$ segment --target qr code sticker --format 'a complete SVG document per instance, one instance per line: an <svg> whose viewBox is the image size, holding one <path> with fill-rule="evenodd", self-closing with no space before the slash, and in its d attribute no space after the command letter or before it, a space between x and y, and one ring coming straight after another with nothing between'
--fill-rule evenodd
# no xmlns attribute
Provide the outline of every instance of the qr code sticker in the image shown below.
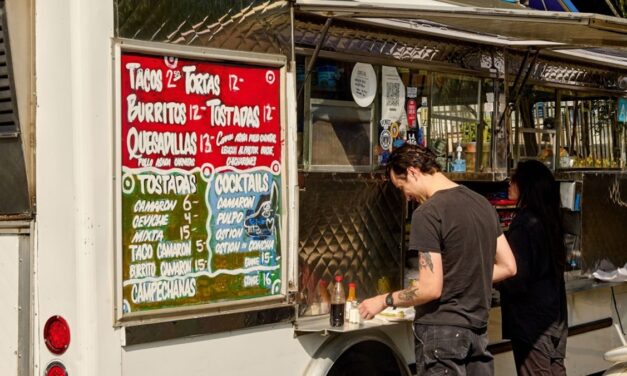
<svg viewBox="0 0 627 376"><path fill-rule="evenodd" d="M387 83L386 87L387 99L387 104L390 106L397 106L399 105L399 101L400 83Z"/></svg>

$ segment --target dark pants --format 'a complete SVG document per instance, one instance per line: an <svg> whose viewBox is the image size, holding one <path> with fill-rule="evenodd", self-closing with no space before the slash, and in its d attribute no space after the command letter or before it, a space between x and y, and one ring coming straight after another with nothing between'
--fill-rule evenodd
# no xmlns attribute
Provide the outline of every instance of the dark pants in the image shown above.
<svg viewBox="0 0 627 376"><path fill-rule="evenodd" d="M416 361L417 375L466 375L489 376L494 374L493 357L487 350L488 341L486 331L479 333L469 329L453 326L431 325L414 324Z"/></svg>
<svg viewBox="0 0 627 376"><path fill-rule="evenodd" d="M537 375L544 376L566 376L566 371L564 363L564 359L559 358L555 359L552 358L542 352L523 342L512 340L512 348L518 376L533 376Z"/></svg>

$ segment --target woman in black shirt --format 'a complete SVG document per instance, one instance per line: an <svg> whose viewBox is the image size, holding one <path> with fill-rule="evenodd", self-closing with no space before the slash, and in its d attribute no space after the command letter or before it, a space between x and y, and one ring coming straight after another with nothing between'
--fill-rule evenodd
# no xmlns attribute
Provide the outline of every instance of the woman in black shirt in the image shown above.
<svg viewBox="0 0 627 376"><path fill-rule="evenodd" d="M500 284L503 331L503 337L511 340L518 375L566 375L564 363L567 334L567 311L564 279L565 251L562 231L559 187L549 169L539 161L527 160L519 162L510 182L508 193L510 199L517 201L518 212L510 226L507 237L516 259L518 275Z"/></svg>

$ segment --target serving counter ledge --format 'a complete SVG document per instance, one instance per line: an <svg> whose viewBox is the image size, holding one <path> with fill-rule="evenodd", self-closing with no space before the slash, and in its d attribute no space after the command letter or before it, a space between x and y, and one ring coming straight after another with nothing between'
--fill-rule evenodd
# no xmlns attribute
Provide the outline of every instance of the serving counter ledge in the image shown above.
<svg viewBox="0 0 627 376"><path fill-rule="evenodd" d="M577 292L600 288L608 288L618 286L625 284L625 281L601 281L596 279L591 276L585 275L581 275L579 271L570 271L565 273L565 285L567 294L572 294Z"/></svg>
<svg viewBox="0 0 627 376"><path fill-rule="evenodd" d="M413 318L401 318L392 320L382 319L376 317L371 320L362 320L359 324L345 322L342 327L331 327L329 321L329 315L318 315L320 316L306 317L302 317L295 321L294 326L295 336L297 336L314 333L318 333L323 336L366 330L370 330L384 326L405 325L411 325Z"/></svg>

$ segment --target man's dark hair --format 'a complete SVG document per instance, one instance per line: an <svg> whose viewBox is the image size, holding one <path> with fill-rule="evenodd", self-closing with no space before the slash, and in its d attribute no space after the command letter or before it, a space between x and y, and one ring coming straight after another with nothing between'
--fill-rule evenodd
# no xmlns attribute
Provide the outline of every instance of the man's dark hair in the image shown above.
<svg viewBox="0 0 627 376"><path fill-rule="evenodd" d="M388 159L386 166L386 173L389 178L392 170L395 175L402 178L406 177L407 169L411 167L418 169L423 173L430 174L441 171L441 168L437 162L435 153L428 148L421 146L409 144L406 143L392 152Z"/></svg>

